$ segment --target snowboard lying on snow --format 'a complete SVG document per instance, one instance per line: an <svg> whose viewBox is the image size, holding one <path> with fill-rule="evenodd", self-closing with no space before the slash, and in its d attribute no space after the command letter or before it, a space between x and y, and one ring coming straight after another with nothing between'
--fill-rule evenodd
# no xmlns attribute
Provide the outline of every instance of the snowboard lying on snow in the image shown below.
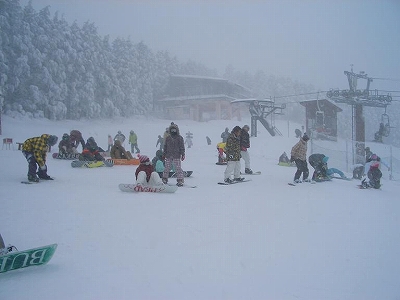
<svg viewBox="0 0 400 300"><path fill-rule="evenodd" d="M70 160L79 159L79 155L80 155L79 153L65 154L53 153L52 156L55 159L59 159Z"/></svg>
<svg viewBox="0 0 400 300"><path fill-rule="evenodd" d="M108 161L85 161L75 160L71 162L71 166L74 168L88 168L105 167L112 167L113 165L113 163Z"/></svg>
<svg viewBox="0 0 400 300"><path fill-rule="evenodd" d="M22 268L41 265L48 263L52 257L57 248L57 244L49 245L37 248L30 249L22 251L14 251L10 252L6 255L0 256L0 273L2 273Z"/></svg>
<svg viewBox="0 0 400 300"><path fill-rule="evenodd" d="M165 184L161 185L153 186L144 185L130 184L119 184L119 189L124 192L141 192L162 193L174 193L178 188L178 186L174 186Z"/></svg>
<svg viewBox="0 0 400 300"><path fill-rule="evenodd" d="M140 160L135 158L129 159L114 159L110 158L112 159L106 159L106 161L112 163L114 165L138 165L140 164Z"/></svg>
<svg viewBox="0 0 400 300"><path fill-rule="evenodd" d="M193 171L183 171L184 178L185 177L190 177L192 175ZM177 178L177 173L172 171L169 172L169 177L175 178L176 176ZM161 179L163 176L163 172L158 172L158 173Z"/></svg>

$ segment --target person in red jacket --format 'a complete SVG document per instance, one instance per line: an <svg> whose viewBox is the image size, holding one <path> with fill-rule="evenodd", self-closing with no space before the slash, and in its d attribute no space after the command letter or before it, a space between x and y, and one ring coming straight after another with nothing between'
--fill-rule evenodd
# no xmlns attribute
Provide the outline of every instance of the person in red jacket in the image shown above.
<svg viewBox="0 0 400 300"><path fill-rule="evenodd" d="M158 173L154 171L154 168L150 160L146 155L142 155L138 154L138 156L140 163L135 172L136 182L137 185L147 185L152 186L163 185L163 183Z"/></svg>

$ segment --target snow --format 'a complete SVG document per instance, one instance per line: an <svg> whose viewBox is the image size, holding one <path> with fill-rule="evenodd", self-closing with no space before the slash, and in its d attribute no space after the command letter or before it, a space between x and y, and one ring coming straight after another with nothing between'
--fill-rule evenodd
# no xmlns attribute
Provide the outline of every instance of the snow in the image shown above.
<svg viewBox="0 0 400 300"><path fill-rule="evenodd" d="M314 184L304 183L294 187L286 184L293 179L295 168L277 166L278 156L284 151L288 152L297 141L294 137L272 137L260 125L258 137L251 139L250 153L253 171L263 171L259 176L248 176L252 181L230 186L217 185L223 178L224 166L215 165L217 158L216 146L221 132L236 125L244 125L247 121L212 121L205 123L178 120L182 136L189 131L193 133L193 147L189 148L182 168L195 171L185 183L198 186L194 189L182 187L175 194L123 193L118 188L118 183L130 183L134 181L135 166L115 166L111 168L72 169L69 162L48 158L49 174L57 180L33 185L19 184L26 178L27 164L20 151L1 150L0 155L2 170L0 174L1 232L6 244L12 244L21 250L54 243L59 245L49 264L0 274L1 295L8 299L295 299L398 299L400 295L399 273L400 263L398 252L400 246L398 181L389 181L384 172L382 190L360 190L355 186L360 182L339 180ZM12 137L15 143L45 133L55 134L59 137L73 129L81 130L85 139L92 135L101 147L106 147L108 134L115 135L119 129L127 136L132 129L138 134L138 144L143 153L152 158L155 154L157 137L162 134L171 121L140 117L128 119L73 121L56 121L11 118L3 115L3 138ZM212 145L207 145L206 136L211 137Z"/></svg>

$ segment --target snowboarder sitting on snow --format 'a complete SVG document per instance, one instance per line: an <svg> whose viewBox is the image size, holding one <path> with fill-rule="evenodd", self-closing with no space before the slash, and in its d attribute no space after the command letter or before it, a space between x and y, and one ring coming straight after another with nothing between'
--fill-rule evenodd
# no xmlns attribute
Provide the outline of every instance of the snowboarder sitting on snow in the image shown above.
<svg viewBox="0 0 400 300"><path fill-rule="evenodd" d="M87 141L87 142L82 153L79 157L79 160L84 161L104 161L104 157L100 156L100 152L104 152L104 150L98 146L93 137L90 137Z"/></svg>
<svg viewBox="0 0 400 300"><path fill-rule="evenodd" d="M224 175L224 182L228 183L232 183L235 181L242 181L245 179L240 176L241 163L240 165L241 154L240 137L242 129L238 126L235 126L232 131L227 140L225 150L227 162L227 166ZM233 181L231 178L232 172L234 177Z"/></svg>
<svg viewBox="0 0 400 300"><path fill-rule="evenodd" d="M279 158L279 160L278 165L283 166L291 166L293 164L290 160L286 153L287 152L283 152L283 153Z"/></svg>
<svg viewBox="0 0 400 300"><path fill-rule="evenodd" d="M306 157L307 151L307 143L309 139L309 137L305 132L303 136L300 140L300 141L293 146L291 152L291 157L290 161L296 163L297 170L294 177L294 183L298 183L302 182L300 179L301 174L303 173L303 181L308 182L310 182L310 179L308 179L309 173Z"/></svg>
<svg viewBox="0 0 400 300"><path fill-rule="evenodd" d="M54 146L57 142L58 139L56 135L43 134L39 137L30 138L25 141L22 146L22 153L25 157L28 162L29 166L28 173L28 181L35 182L39 182L39 178L46 180L54 180L47 173L46 158L49 147ZM37 166L39 166L39 171L37 171Z"/></svg>
<svg viewBox="0 0 400 300"><path fill-rule="evenodd" d="M381 163L386 167L388 168L388 171L390 171L390 167L378 156L376 154L372 154L367 160L365 167L365 170L368 170L366 174L369 180L368 181L366 177L362 180L362 185L365 187L372 187L376 189L379 189L381 185L380 182L381 176L382 178L382 173L380 169ZM363 177L365 177L364 173Z"/></svg>
<svg viewBox="0 0 400 300"><path fill-rule="evenodd" d="M184 180L184 175L183 171L181 167L181 163L185 158L185 149L183 137L179 133L179 127L175 124L171 123L169 130L169 134L165 140L164 146L165 168L163 173L163 177L162 179L165 184L168 182L169 174L172 166L175 166L176 170L177 180L177 186L183 186Z"/></svg>
<svg viewBox="0 0 400 300"><path fill-rule="evenodd" d="M74 154L75 153L78 153L77 148L79 145L80 143L82 147L82 151L85 147L85 142L80 131L76 130L72 130L70 133L70 141L72 145Z"/></svg>
<svg viewBox="0 0 400 300"><path fill-rule="evenodd" d="M381 186L380 180L382 176L382 173L379 168L380 167L380 163L378 161L374 161L369 165L369 169L367 174L367 178L364 178L361 183L361 185L365 188L371 187L377 189L379 189Z"/></svg>
<svg viewBox="0 0 400 300"><path fill-rule="evenodd" d="M163 160L163 154L161 150L157 150L155 156L152 160L152 164L154 169L158 174L159 172L160 177L162 177L162 174L165 168Z"/></svg>
<svg viewBox="0 0 400 300"><path fill-rule="evenodd" d="M59 148L59 153L60 155L73 154L75 149L73 146L73 145L70 140L70 136L66 133L64 133L60 142L58 146Z"/></svg>
<svg viewBox="0 0 400 300"><path fill-rule="evenodd" d="M309 162L310 164L314 169L312 180L319 182L322 181L330 180L330 178L327 174L328 166L327 168L327 163L328 157L323 154L316 153L309 156Z"/></svg>
<svg viewBox="0 0 400 300"><path fill-rule="evenodd" d="M145 185L154 186L163 185L163 183L158 173L154 171L153 165L151 164L150 160L146 155L142 155L138 154L138 157L140 161L140 163L135 172L136 182L137 185L147 186Z"/></svg>
<svg viewBox="0 0 400 300"><path fill-rule="evenodd" d="M133 158L131 153L128 150L127 152L123 146L122 146L120 141L119 140L115 140L113 145L110 151L110 154L111 158L116 159L126 159L128 160Z"/></svg>

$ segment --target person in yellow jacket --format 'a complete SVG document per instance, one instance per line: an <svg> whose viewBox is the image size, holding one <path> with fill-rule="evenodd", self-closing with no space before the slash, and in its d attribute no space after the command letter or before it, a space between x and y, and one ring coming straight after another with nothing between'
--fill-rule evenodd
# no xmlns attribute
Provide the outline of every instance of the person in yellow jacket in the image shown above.
<svg viewBox="0 0 400 300"><path fill-rule="evenodd" d="M37 182L41 179L48 180L54 180L47 174L46 155L49 147L53 146L57 143L58 137L54 135L43 134L39 137L33 137L28 139L23 143L22 148L22 152L26 159L28 163L28 181L33 182ZM39 167L39 171L37 171L37 167Z"/></svg>

